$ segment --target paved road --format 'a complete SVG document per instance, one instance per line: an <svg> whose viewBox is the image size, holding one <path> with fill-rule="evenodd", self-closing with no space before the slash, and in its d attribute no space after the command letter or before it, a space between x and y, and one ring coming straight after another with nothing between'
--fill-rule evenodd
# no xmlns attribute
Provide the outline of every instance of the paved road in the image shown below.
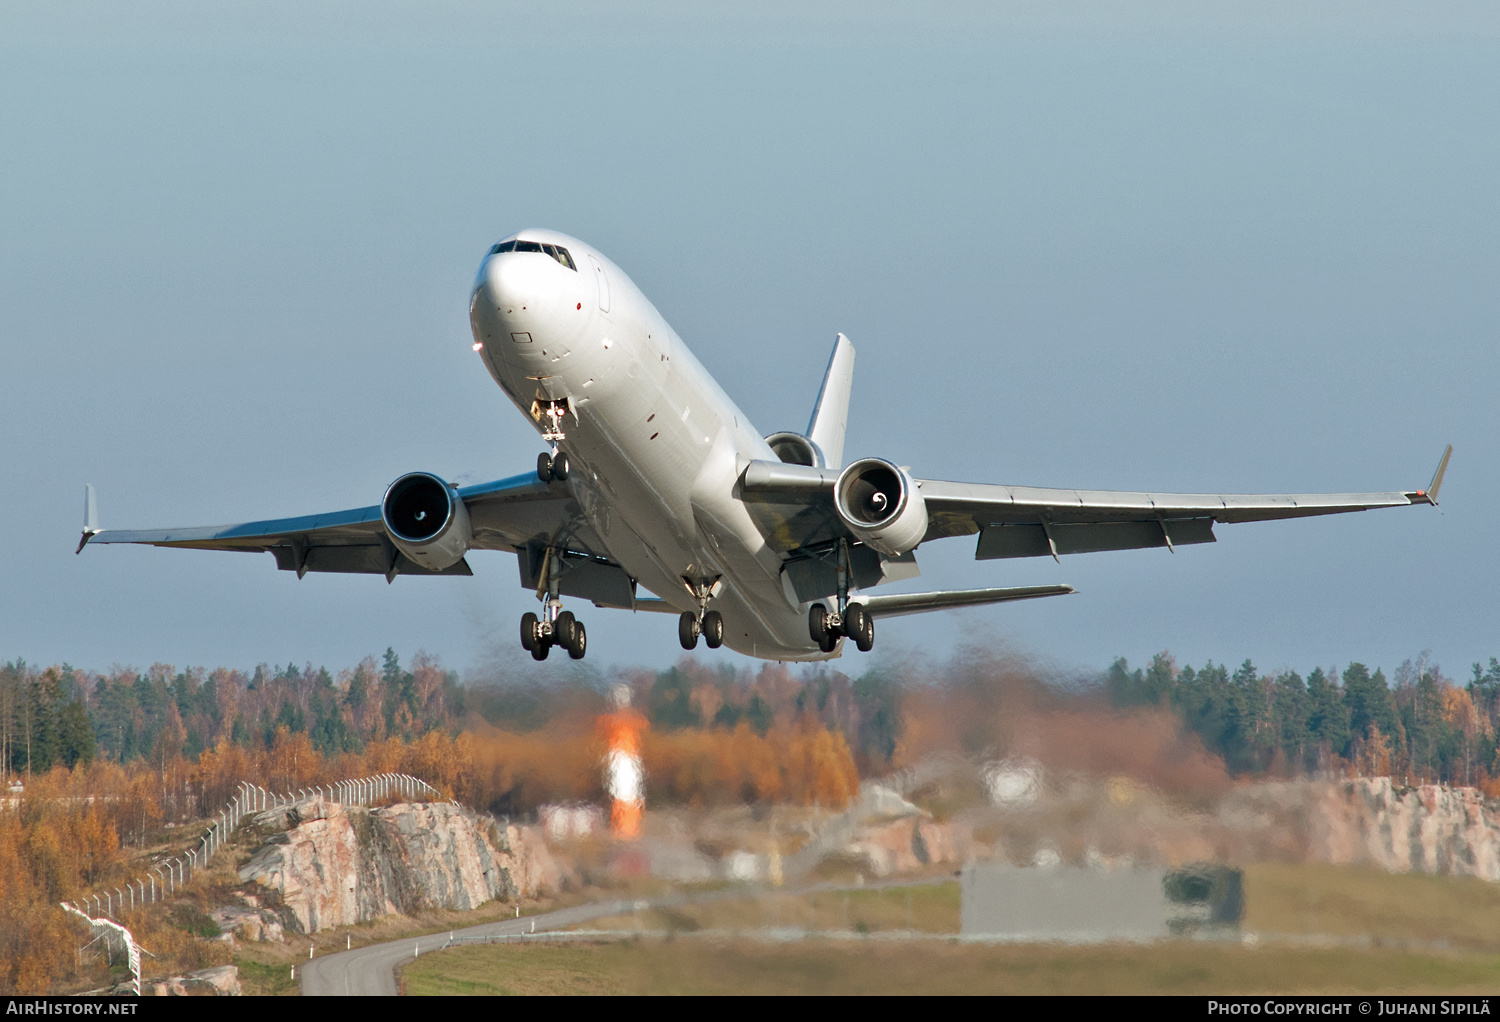
<svg viewBox="0 0 1500 1022"><path fill-rule="evenodd" d="M418 937L406 938L311 959L296 966L303 996L395 996L398 992L394 971L402 964L416 957L416 953L437 950L449 941L449 931ZM653 908L670 908L693 903L750 897L763 892L761 888L734 887L690 895L678 893L646 900L630 899L593 903L515 919L502 920L451 931L452 936L473 937L507 935L556 930L599 918ZM801 895L818 891L865 890L949 883L954 877L943 875L917 879L890 879L870 885L823 883L781 889L783 895Z"/></svg>
<svg viewBox="0 0 1500 1022"><path fill-rule="evenodd" d="M423 952L439 949L449 940L449 932L443 932L420 937L406 938L315 958L297 965L301 993L306 996L359 995L393 996L398 993L394 971L398 966L413 959L418 948ZM456 935L469 937L519 934L559 929L597 918L631 912L646 904L635 900L620 900L583 905L516 919L502 920L452 931ZM662 905L663 901L680 899L658 899L649 904Z"/></svg>

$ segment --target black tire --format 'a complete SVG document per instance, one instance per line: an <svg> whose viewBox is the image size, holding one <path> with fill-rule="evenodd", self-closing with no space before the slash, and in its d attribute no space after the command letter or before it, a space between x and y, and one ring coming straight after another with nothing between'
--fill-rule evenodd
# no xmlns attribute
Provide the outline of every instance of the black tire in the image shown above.
<svg viewBox="0 0 1500 1022"><path fill-rule="evenodd" d="M821 647L829 634L828 611L822 604L814 604L809 610L809 630L810 638Z"/></svg>
<svg viewBox="0 0 1500 1022"><path fill-rule="evenodd" d="M546 660L552 643L546 641L536 642L531 652L534 659L538 661Z"/></svg>
<svg viewBox="0 0 1500 1022"><path fill-rule="evenodd" d="M538 455L537 462L537 474L540 480L545 483L551 481L553 468L553 460L550 454L546 452L543 452Z"/></svg>
<svg viewBox="0 0 1500 1022"><path fill-rule="evenodd" d="M551 460L551 479L558 481L563 481L567 479L570 467L569 459L565 453L560 452Z"/></svg>
<svg viewBox="0 0 1500 1022"><path fill-rule="evenodd" d="M699 622L694 614L690 612L684 612L679 619L679 637L680 643L685 650L692 650L696 648L700 632Z"/></svg>
<svg viewBox="0 0 1500 1022"><path fill-rule="evenodd" d="M521 638L521 643L524 649L532 651L536 641L539 619L535 613L528 612L523 615L520 628Z"/></svg>
<svg viewBox="0 0 1500 1022"><path fill-rule="evenodd" d="M560 612L554 622L553 633L555 642L565 648L570 648L572 640L572 633L577 624L576 619L572 612L564 610Z"/></svg>
<svg viewBox="0 0 1500 1022"><path fill-rule="evenodd" d="M849 603L845 612L840 632L846 636L857 639L863 628L866 615L864 608L860 604Z"/></svg>
<svg viewBox="0 0 1500 1022"><path fill-rule="evenodd" d="M819 645L822 652L829 653L833 652L837 646L839 639L839 635L834 630L830 629L826 633Z"/></svg>
<svg viewBox="0 0 1500 1022"><path fill-rule="evenodd" d="M873 648L875 623L873 616L860 607L861 613L860 627L853 634L857 648L862 652L868 652Z"/></svg>
<svg viewBox="0 0 1500 1022"><path fill-rule="evenodd" d="M585 656L587 644L586 631L583 623L575 620L572 626L570 639L566 647L571 658L575 660L581 660Z"/></svg>
<svg viewBox="0 0 1500 1022"><path fill-rule="evenodd" d="M716 611L709 611L703 617L701 629L706 644L709 648L716 649L722 646L724 637L724 624L721 614Z"/></svg>

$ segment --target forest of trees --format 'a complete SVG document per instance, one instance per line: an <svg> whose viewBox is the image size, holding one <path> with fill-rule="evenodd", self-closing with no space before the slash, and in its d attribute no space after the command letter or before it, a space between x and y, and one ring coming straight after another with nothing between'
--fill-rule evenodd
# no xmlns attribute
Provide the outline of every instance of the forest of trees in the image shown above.
<svg viewBox="0 0 1500 1022"><path fill-rule="evenodd" d="M305 736L311 749L330 761L392 739L411 742L436 731L452 738L467 728L521 734L543 730L586 731L609 706L598 678L546 685L524 682L464 686L434 658L418 653L407 669L390 649L379 663L374 657L336 674L310 666L260 667L252 671L187 669L158 664L143 673L118 667L108 674L89 674L64 666L38 670L18 661L0 666L0 764L17 778L101 759L125 765L143 763L163 771L168 763L197 761L206 751L271 749L280 733ZM690 661L665 671L624 674L655 730L665 733L686 729L725 733L745 729L761 739L774 729L813 726L848 736L861 770L879 769L894 755L899 713L893 689L877 681L852 682L838 672L822 671L809 681L794 677L783 665L766 665L755 672L706 669ZM536 808L533 799L500 791L483 807L499 812L524 812Z"/></svg>
<svg viewBox="0 0 1500 1022"><path fill-rule="evenodd" d="M1262 675L1248 659L1236 671L1210 661L1201 668L1178 667L1169 653L1156 654L1149 666L1131 671L1123 658L1112 664L1104 685L1114 707L1152 706L1169 710L1236 774L1332 772L1346 767L1367 775L1387 775L1412 782L1443 782L1492 788L1500 770L1497 760L1497 732L1500 728L1500 661L1473 665L1471 678L1462 686L1445 677L1435 663L1407 661L1397 668L1392 685L1383 672L1356 661L1342 670L1314 668L1305 679L1294 670Z"/></svg>
<svg viewBox="0 0 1500 1022"><path fill-rule="evenodd" d="M650 723L642 742L649 805L791 802L839 809L857 795L860 779L910 767L937 753L982 760L1023 755L1058 773L1135 776L1171 797L1208 804L1240 776L1359 773L1477 785L1499 797L1500 661L1476 666L1463 686L1426 661L1400 665L1392 681L1363 665L1263 675L1248 661L1235 671L1214 663L1180 669L1166 652L1134 671L1122 658L1094 681L1050 683L1022 659L967 649L939 666L879 665L853 680L827 664L791 669L779 664L710 667L689 659L663 671L555 672L540 682L531 671L463 684L434 658L419 654L406 667L391 650L336 673L306 665L237 670L115 669L106 674L14 663L0 665L0 765L9 777L0 801L0 993L78 989L94 980L56 903L133 875L132 856L177 847L248 778L280 792L383 771L411 772L475 809L524 817L546 802L603 799L599 718L611 710L608 688L624 682ZM149 938L160 967L191 968L217 961L225 946L194 937L196 922L143 914L129 925Z"/></svg>

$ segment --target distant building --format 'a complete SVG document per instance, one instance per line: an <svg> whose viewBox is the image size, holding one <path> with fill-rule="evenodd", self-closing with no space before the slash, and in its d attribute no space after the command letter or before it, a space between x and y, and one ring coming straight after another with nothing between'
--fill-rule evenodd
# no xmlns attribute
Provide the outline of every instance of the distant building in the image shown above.
<svg viewBox="0 0 1500 1022"><path fill-rule="evenodd" d="M1097 942L1114 940L1149 941L1178 936L1211 936L1236 934L1243 911L1242 874L1231 867L1206 864L1170 871L1158 868L1100 869L1061 866L1024 868L976 863L964 868L961 880L961 934L969 937L1021 941Z"/></svg>

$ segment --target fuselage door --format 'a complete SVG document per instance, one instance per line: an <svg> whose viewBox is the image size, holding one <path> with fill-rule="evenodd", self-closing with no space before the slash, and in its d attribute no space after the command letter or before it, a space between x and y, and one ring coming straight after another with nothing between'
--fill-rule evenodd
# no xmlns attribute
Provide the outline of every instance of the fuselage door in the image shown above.
<svg viewBox="0 0 1500 1022"><path fill-rule="evenodd" d="M588 260L593 270L598 288L598 299L600 311L608 312L610 308L610 296L608 280L604 268L593 255L589 255Z"/></svg>

